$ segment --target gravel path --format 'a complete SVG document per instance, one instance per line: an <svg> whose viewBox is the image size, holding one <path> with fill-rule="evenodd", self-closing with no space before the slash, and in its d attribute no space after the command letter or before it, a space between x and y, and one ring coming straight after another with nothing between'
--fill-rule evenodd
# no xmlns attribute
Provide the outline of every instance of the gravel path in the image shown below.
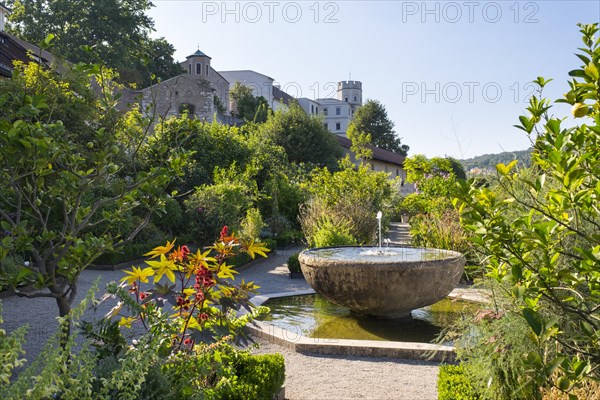
<svg viewBox="0 0 600 400"><path fill-rule="evenodd" d="M256 353L280 353L285 356L286 368L286 398L291 400L352 399L367 399L428 400L437 398L436 383L438 368L435 363L385 358L370 358L310 355L299 354L274 344L262 341ZM4 323L3 328L10 332L17 327L27 323L30 327L26 344L27 358L31 359L40 352L46 340L56 329L57 306L51 298L23 299L13 296L2 299ZM243 269L238 276L248 281L253 281L260 286L259 292L263 294L302 290L310 288L303 279L289 279L286 264L288 257L299 249L293 248L279 251L268 259L255 262ZM102 271L85 270L80 277L78 299L83 298L95 279L100 278L100 292L102 293L106 283L119 280L123 275L123 271ZM115 302L106 302L95 312L89 311L84 318L88 320L101 317L113 306Z"/></svg>

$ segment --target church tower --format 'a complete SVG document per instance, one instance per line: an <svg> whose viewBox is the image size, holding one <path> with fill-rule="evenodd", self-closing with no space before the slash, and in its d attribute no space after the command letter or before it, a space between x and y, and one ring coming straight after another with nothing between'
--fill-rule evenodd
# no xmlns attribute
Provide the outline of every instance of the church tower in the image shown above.
<svg viewBox="0 0 600 400"><path fill-rule="evenodd" d="M190 75L194 78L201 78L209 80L210 76L210 64L211 58L198 49L195 53L186 57L186 61L182 65L189 75Z"/></svg>

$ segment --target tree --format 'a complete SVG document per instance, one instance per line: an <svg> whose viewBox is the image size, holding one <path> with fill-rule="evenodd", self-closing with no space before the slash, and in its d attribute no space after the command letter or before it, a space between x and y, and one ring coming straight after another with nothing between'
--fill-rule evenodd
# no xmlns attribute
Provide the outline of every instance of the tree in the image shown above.
<svg viewBox="0 0 600 400"><path fill-rule="evenodd" d="M463 183L457 200L467 229L472 232L474 242L485 257L488 275L496 281L508 284L505 295L513 305L513 312L527 328L532 348L527 354L514 356L525 364L521 368L538 387L554 385L562 392L569 393L588 376L594 380L600 379L600 336L600 213L597 200L600 194L600 143L597 136L600 131L600 42L597 37L598 24L580 25L584 46L577 56L584 64L568 73L573 78L565 97L556 101L572 105L572 116L583 119L579 125L564 127L565 119L550 115L551 103L541 95L549 80L539 77L534 82L540 90L529 100L528 115L520 116L517 127L529 135L533 143L531 170L516 170L516 159L508 164L497 164L497 190L478 186L477 182ZM523 375L518 383L526 382Z"/></svg>
<svg viewBox="0 0 600 400"><path fill-rule="evenodd" d="M265 135L271 138L274 143L284 148L290 162L297 163L308 163L320 166L327 166L335 169L337 161L342 155L342 149L332 134L324 128L322 122L319 118L307 115L297 103L292 103L287 111L278 111L271 115L268 119L259 129Z"/></svg>
<svg viewBox="0 0 600 400"><path fill-rule="evenodd" d="M401 138L397 137L394 128L394 123L388 117L385 106L376 100L368 100L365 104L358 108L355 113L351 123L359 133L371 135L371 145L391 151L401 155L406 156L410 146L401 143Z"/></svg>
<svg viewBox="0 0 600 400"><path fill-rule="evenodd" d="M113 72L97 65L80 65L61 70L62 76L33 63L17 65L12 79L0 82L0 214L0 224L4 232L0 245L0 257L19 255L30 263L24 267L21 279L34 284L35 292L16 292L24 297L48 297L56 299L61 317L67 315L76 296L78 276L90 263L104 252L126 244L146 225L152 212L161 207L165 189L171 178L180 171L185 159L184 150L170 151L163 144L147 141L149 122L136 109L123 114L116 111L117 100L112 94L119 88L112 82ZM160 147L162 163L143 166L139 157L140 149L153 145ZM118 227L124 216L133 210L144 216L140 225L130 232L121 232Z"/></svg>
<svg viewBox="0 0 600 400"><path fill-rule="evenodd" d="M271 110L266 99L262 96L254 97L252 88L244 85L239 82L236 82L230 92L230 96L234 103L234 108L237 116L247 121L251 122L262 123L266 121Z"/></svg>
<svg viewBox="0 0 600 400"><path fill-rule="evenodd" d="M23 39L35 43L43 41L48 34L54 34L59 38L52 52L72 62L98 62L115 69L120 73L122 82L148 86L152 73L158 78L167 79L182 72L173 59L174 48L164 38L152 39L149 35L153 28L154 22L145 13L153 6L149 0L45 0L33 1L9 0L7 3L13 10L9 17L9 30ZM86 47L93 47L93 53L87 50Z"/></svg>

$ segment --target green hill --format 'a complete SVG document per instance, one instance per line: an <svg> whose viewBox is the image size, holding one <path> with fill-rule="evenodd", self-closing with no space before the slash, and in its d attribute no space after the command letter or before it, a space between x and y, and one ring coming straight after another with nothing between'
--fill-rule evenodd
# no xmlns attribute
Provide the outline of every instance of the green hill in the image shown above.
<svg viewBox="0 0 600 400"><path fill-rule="evenodd" d="M496 164L501 163L507 164L516 159L519 160L518 165L528 167L531 163L531 149L524 150L505 152L494 154L486 154L467 159L461 160L460 161L467 172L475 168L478 168L482 170L495 171Z"/></svg>

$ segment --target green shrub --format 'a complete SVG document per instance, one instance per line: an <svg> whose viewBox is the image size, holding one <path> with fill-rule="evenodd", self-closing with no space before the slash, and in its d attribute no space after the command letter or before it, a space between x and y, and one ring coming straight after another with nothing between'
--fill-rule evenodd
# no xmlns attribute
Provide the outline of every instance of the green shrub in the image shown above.
<svg viewBox="0 0 600 400"><path fill-rule="evenodd" d="M289 257L287 262L287 266L290 273L299 273L301 272L301 268L300 263L298 258L299 254L300 253L295 253Z"/></svg>
<svg viewBox="0 0 600 400"><path fill-rule="evenodd" d="M314 236L318 233L325 238L324 243L338 243L338 238L340 244L372 244L376 241L378 224L376 217L378 211L384 211L391 202L393 186L386 173L373 171L366 165L361 164L358 168L347 158L340 163L340 170L333 173L326 169L319 169L314 172L308 187L311 196L309 200L300 210L300 222L306 239L310 246L314 246ZM325 219L332 220L334 227L335 238L327 238L331 233L320 229ZM387 226L390 214L385 212L383 225Z"/></svg>
<svg viewBox="0 0 600 400"><path fill-rule="evenodd" d="M142 254L144 254L151 250L157 243L145 244L147 243L139 243L137 244L130 244L117 251L109 252L105 253L96 259L94 262L95 265L115 265L131 261L139 260Z"/></svg>
<svg viewBox="0 0 600 400"><path fill-rule="evenodd" d="M410 222L411 227L410 231L414 246L429 247L456 251L465 255L468 264L473 265L478 265L478 260L474 251L474 246L461 224L458 212L453 209L449 208L441 212L436 212L428 214L420 214L413 217Z"/></svg>
<svg viewBox="0 0 600 400"><path fill-rule="evenodd" d="M163 213L156 214L152 220L152 223L158 227L159 229L170 237L177 236L184 231L185 225L185 220L183 208L176 199L171 198L167 198L165 202L164 211Z"/></svg>
<svg viewBox="0 0 600 400"><path fill-rule="evenodd" d="M249 208L246 213L246 217L242 220L241 225L240 233L243 238L258 240L262 230L265 225L262 218L261 214L259 210L255 208Z"/></svg>
<svg viewBox="0 0 600 400"><path fill-rule="evenodd" d="M271 252L275 251L275 250L277 246L277 241L273 239L263 239L265 240L261 240L267 249Z"/></svg>
<svg viewBox="0 0 600 400"><path fill-rule="evenodd" d="M298 244L302 242L303 235L301 231L293 230L287 230L276 236L277 248L284 248L291 245Z"/></svg>
<svg viewBox="0 0 600 400"><path fill-rule="evenodd" d="M472 385L463 365L440 365L437 384L438 394L438 400L478 400L482 398L477 393Z"/></svg>
<svg viewBox="0 0 600 400"><path fill-rule="evenodd" d="M285 369L283 356L279 354L253 355L241 353L238 361L234 365L236 373L236 378L231 385L225 386L214 399L231 400L237 400L258 399L270 400L279 392L285 380Z"/></svg>
<svg viewBox="0 0 600 400"><path fill-rule="evenodd" d="M225 225L229 226L231 229L236 230L251 204L251 196L248 188L244 183L228 181L211 185L204 185L198 188L185 202L186 212L191 232L195 235L196 241L201 242L209 242L219 235L221 228Z"/></svg>
<svg viewBox="0 0 600 400"><path fill-rule="evenodd" d="M349 224L342 221L335 222L330 219L325 218L317 229L313 237L311 238L312 246L315 247L346 246L357 245L357 241L350 232Z"/></svg>

